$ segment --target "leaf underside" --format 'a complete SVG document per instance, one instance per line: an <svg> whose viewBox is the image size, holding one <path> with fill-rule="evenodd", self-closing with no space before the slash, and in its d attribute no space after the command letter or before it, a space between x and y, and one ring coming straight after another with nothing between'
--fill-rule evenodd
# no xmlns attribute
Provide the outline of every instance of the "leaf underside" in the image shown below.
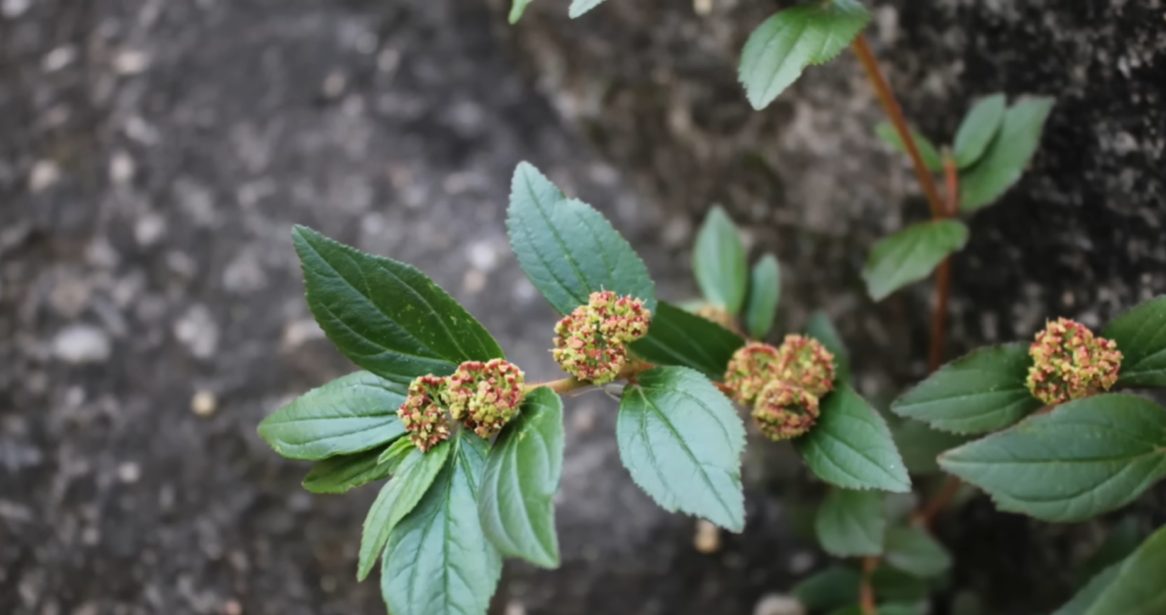
<svg viewBox="0 0 1166 615"><path fill-rule="evenodd" d="M708 302L726 310L732 317L738 315L744 304L749 278L745 249L736 226L721 207L715 205L708 213L697 235L693 251L693 271L700 289Z"/></svg>
<svg viewBox="0 0 1166 615"><path fill-rule="evenodd" d="M362 452L396 439L406 431L395 413L405 397L405 387L368 372L356 372L336 379L302 395L263 420L258 427L258 434L281 456L291 459L316 461L335 456Z"/></svg>
<svg viewBox="0 0 1166 615"><path fill-rule="evenodd" d="M382 564L381 588L388 610L395 615L428 615L432 613L479 615L486 612L500 576L502 565L501 555L485 536L479 520L477 497L485 455L483 444L462 432L449 459L419 504L393 529Z"/></svg>
<svg viewBox="0 0 1166 615"><path fill-rule="evenodd" d="M512 181L510 203L507 212L507 229L511 245L521 267L533 284L560 314L565 314L586 303L591 292L608 290L642 299L650 310L655 310L655 288L644 263L628 243L597 210L581 201L565 198L560 190L531 165L524 162L517 166Z"/></svg>
<svg viewBox="0 0 1166 615"><path fill-rule="evenodd" d="M559 551L554 518L554 496L558 489L562 469L564 438L561 399L549 389L539 388L527 395L519 415L502 432L488 454L480 491L479 514L486 535L504 556L520 557L538 566L553 568L559 565Z"/></svg>
<svg viewBox="0 0 1166 615"><path fill-rule="evenodd" d="M768 105L810 65L824 63L832 59L849 45L870 20L870 13L856 0L834 0L791 7L780 11L769 18L751 33L744 47L739 68L739 79L745 88L748 100L755 109L761 109Z"/></svg>
<svg viewBox="0 0 1166 615"><path fill-rule="evenodd" d="M671 512L678 511L704 518L731 531L742 531L744 524L744 507L740 473L741 457L745 442L745 429L732 404L708 379L691 369L680 367L658 367L638 375L636 383L625 387L617 420L617 441L621 459L635 482L663 508Z"/></svg>
<svg viewBox="0 0 1166 615"><path fill-rule="evenodd" d="M893 492L907 492L910 488L910 480L885 422L879 414L847 384L841 384L823 399L819 422L805 435L793 441L794 445L814 474L826 482L845 489L875 489Z"/></svg>

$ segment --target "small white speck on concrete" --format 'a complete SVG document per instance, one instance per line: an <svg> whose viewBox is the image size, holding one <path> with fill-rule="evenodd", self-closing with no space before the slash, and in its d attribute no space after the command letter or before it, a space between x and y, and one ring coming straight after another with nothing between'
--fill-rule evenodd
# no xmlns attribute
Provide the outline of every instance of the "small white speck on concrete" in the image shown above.
<svg viewBox="0 0 1166 615"><path fill-rule="evenodd" d="M53 354L59 359L69 364L99 363L108 359L111 352L111 343L106 333L100 328L85 324L75 324L67 327L58 333L54 339L52 345Z"/></svg>
<svg viewBox="0 0 1166 615"><path fill-rule="evenodd" d="M753 611L753 615L806 615L806 610L802 604L793 597L775 594L769 594L761 598L755 606Z"/></svg>
<svg viewBox="0 0 1166 615"><path fill-rule="evenodd" d="M190 353L197 358L204 359L209 359L216 353L219 336L219 329L210 312L204 305L192 305L174 325L173 330L175 337L184 344Z"/></svg>
<svg viewBox="0 0 1166 615"><path fill-rule="evenodd" d="M718 552L721 547L721 534L719 528L707 520L699 519L696 523L693 544L697 552L704 554L712 554Z"/></svg>
<svg viewBox="0 0 1166 615"><path fill-rule="evenodd" d="M141 477L141 466L135 462L122 462L117 469L117 475L119 480L124 483L129 484L135 483L139 481Z"/></svg>
<svg viewBox="0 0 1166 615"><path fill-rule="evenodd" d="M322 339L326 336L315 320L307 318L292 321L286 324L283 332L281 344L284 349L289 350L293 350L297 349L304 344L310 341Z"/></svg>
<svg viewBox="0 0 1166 615"><path fill-rule="evenodd" d="M34 194L42 192L53 186L59 182L61 175L61 171L57 163L51 160L39 160L33 166L29 175L29 190Z"/></svg>
<svg viewBox="0 0 1166 615"><path fill-rule="evenodd" d="M198 416L203 417L208 417L214 414L218 406L218 402L217 397L214 392L207 390L198 390L192 397L190 405L193 413Z"/></svg>
<svg viewBox="0 0 1166 615"><path fill-rule="evenodd" d="M469 269L464 273L462 283L462 289L466 294L475 295L482 291L486 287L487 278L486 274L477 269Z"/></svg>
<svg viewBox="0 0 1166 615"><path fill-rule="evenodd" d="M113 66L116 72L121 75L126 76L136 75L141 73L147 69L150 63L150 59L149 55L140 50L127 49L120 52L114 57Z"/></svg>
<svg viewBox="0 0 1166 615"><path fill-rule="evenodd" d="M110 181L116 185L124 185L129 183L135 175L136 167L134 160L129 154L123 151L116 151L110 159L109 170Z"/></svg>
<svg viewBox="0 0 1166 615"><path fill-rule="evenodd" d="M42 69L46 72L55 72L64 69L74 62L77 56L77 52L76 48L70 45L66 45L55 48L43 57L41 64Z"/></svg>
<svg viewBox="0 0 1166 615"><path fill-rule="evenodd" d="M492 242L488 240L480 240L472 243L468 246L466 254L469 261L472 266L485 272L491 272L496 266L498 261L499 251L496 245Z"/></svg>
<svg viewBox="0 0 1166 615"><path fill-rule="evenodd" d="M138 244L143 247L148 247L156 244L163 236L166 232L166 222L165 218L158 214L150 212L140 217L136 222L134 226L134 237Z"/></svg>

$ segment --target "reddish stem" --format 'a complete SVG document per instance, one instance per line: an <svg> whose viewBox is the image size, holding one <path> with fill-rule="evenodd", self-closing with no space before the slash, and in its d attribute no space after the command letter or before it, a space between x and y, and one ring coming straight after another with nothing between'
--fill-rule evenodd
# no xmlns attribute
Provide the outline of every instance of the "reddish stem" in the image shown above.
<svg viewBox="0 0 1166 615"><path fill-rule="evenodd" d="M872 579L873 574L879 565L879 558L873 556L863 557L862 564L862 575L860 583L860 597L859 595L860 608L863 615L877 615L878 611Z"/></svg>
<svg viewBox="0 0 1166 615"><path fill-rule="evenodd" d="M905 119L902 110L866 41L865 37L859 34L852 46L868 77L883 108L905 147L912 162L917 180L924 193L933 217L937 219L944 217L944 207L933 177L924 163L918 147Z"/></svg>

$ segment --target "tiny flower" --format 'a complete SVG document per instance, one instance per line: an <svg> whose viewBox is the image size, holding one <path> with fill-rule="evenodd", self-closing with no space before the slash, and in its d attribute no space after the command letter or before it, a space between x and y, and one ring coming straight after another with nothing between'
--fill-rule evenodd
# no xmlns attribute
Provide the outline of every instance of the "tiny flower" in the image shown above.
<svg viewBox="0 0 1166 615"><path fill-rule="evenodd" d="M412 441L419 450L425 452L450 437L450 422L445 409L440 405L446 386L446 379L431 374L414 379L409 386L406 399L398 410L398 414Z"/></svg>
<svg viewBox="0 0 1166 615"><path fill-rule="evenodd" d="M1072 320L1061 318L1047 324L1045 329L1037 333L1028 351L1034 363L1029 369L1026 384L1032 395L1048 405L1053 405L1088 396L1110 389L1118 379L1122 356L1114 341L1096 336L1085 326Z"/></svg>
<svg viewBox="0 0 1166 615"><path fill-rule="evenodd" d="M579 307L556 323L553 356L556 362L568 373L580 380L597 384L604 384L615 379L628 361L627 344L646 335L651 316L641 300L628 296L619 296L612 291L592 292L588 303Z"/></svg>
<svg viewBox="0 0 1166 615"><path fill-rule="evenodd" d="M754 408L751 414L763 434L771 440L777 441L795 438L808 432L816 422L819 415L818 397L801 387L781 381L774 381L767 385L757 398Z"/></svg>
<svg viewBox="0 0 1166 615"><path fill-rule="evenodd" d="M732 331L737 331L737 324L732 316L729 312L717 305L706 304L697 309L696 314L705 319L720 325L725 328Z"/></svg>
<svg viewBox="0 0 1166 615"><path fill-rule="evenodd" d="M517 413L523 397L524 374L516 365L502 359L493 359L487 362L473 361L463 362L449 378L445 396L452 417L483 438L488 438L499 432Z"/></svg>
<svg viewBox="0 0 1166 615"><path fill-rule="evenodd" d="M723 383L733 392L734 398L741 404L751 404L765 386L779 377L779 354L777 348L761 342L749 342L734 353L728 364Z"/></svg>
<svg viewBox="0 0 1166 615"><path fill-rule="evenodd" d="M782 344L778 349L778 379L802 387L816 397L821 397L833 389L835 373L834 356L816 339L794 334L786 336Z"/></svg>

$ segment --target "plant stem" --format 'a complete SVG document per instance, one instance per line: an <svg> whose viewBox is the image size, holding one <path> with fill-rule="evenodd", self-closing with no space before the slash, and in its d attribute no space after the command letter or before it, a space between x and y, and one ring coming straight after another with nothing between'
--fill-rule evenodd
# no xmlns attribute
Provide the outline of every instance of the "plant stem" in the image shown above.
<svg viewBox="0 0 1166 615"><path fill-rule="evenodd" d="M929 529L937 516L947 507L958 493L962 483L957 477L948 475L939 489L913 516L913 520L916 524L925 529Z"/></svg>
<svg viewBox="0 0 1166 615"><path fill-rule="evenodd" d="M878 609L877 610L876 598L872 581L872 575L879 565L879 557L869 556L862 559L862 574L860 584L860 593L859 598L861 611L863 615L877 615Z"/></svg>
<svg viewBox="0 0 1166 615"><path fill-rule="evenodd" d="M581 381L573 377L568 377L544 382L530 383L526 384L524 388L527 393L543 386L559 394L562 394L593 386L593 383ZM653 364L646 362L640 361L625 366L616 377L616 379L632 379L638 374L653 368Z"/></svg>
<svg viewBox="0 0 1166 615"><path fill-rule="evenodd" d="M945 347L949 299L951 286L951 257L945 258L936 271L934 310L932 315L931 338L929 354L929 371L933 372L943 364ZM945 181L946 203L944 214L950 217L955 216L959 208L959 184L958 173L954 159L946 150L943 157Z"/></svg>
<svg viewBox="0 0 1166 615"><path fill-rule="evenodd" d="M852 46L868 77L882 106L904 145L912 162L918 182L924 193L933 217L937 219L944 217L944 207L933 177L924 163L914 138L903 115L902 110L868 45L864 35L859 34Z"/></svg>

